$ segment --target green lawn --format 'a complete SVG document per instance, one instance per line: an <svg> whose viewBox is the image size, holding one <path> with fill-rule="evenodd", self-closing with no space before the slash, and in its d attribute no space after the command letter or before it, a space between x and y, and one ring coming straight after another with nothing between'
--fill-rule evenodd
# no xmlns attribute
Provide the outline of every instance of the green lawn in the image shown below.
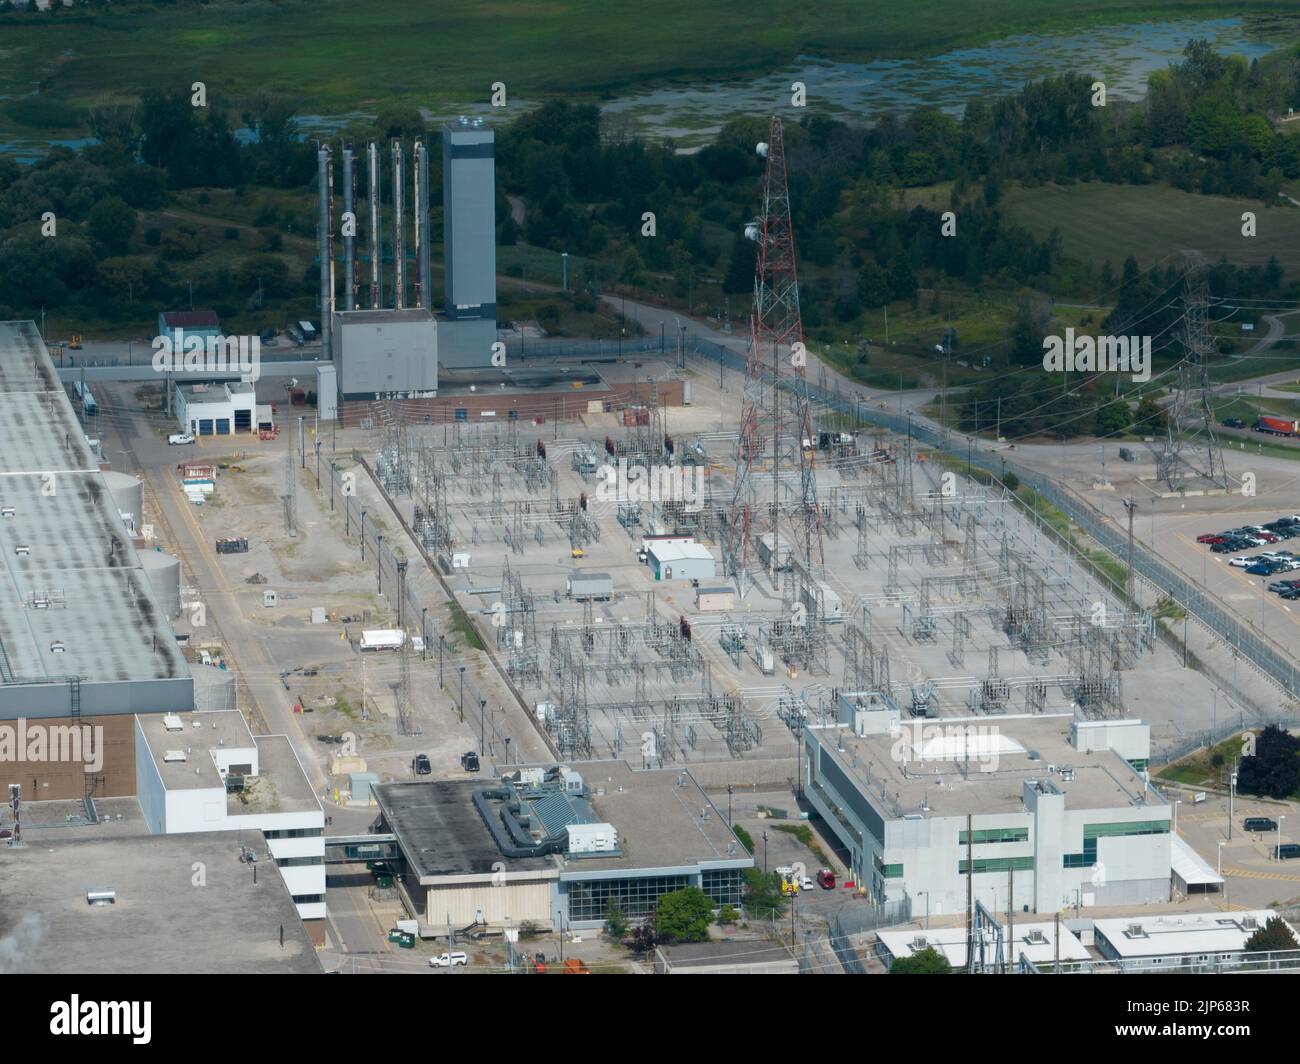
<svg viewBox="0 0 1300 1064"><path fill-rule="evenodd" d="M1256 200L1192 194L1164 185L1139 186L1085 183L1067 187L1016 188L1007 192L1002 205L1008 217L1042 238L1058 228L1066 255L1100 265L1109 259L1117 274L1125 258L1131 253L1143 268L1187 249L1199 250L1213 260L1223 257L1236 264L1263 264L1274 254L1283 263L1289 261L1300 238L1300 209L1284 207L1266 208ZM1241 236L1241 214L1248 210L1256 212L1258 235L1252 239Z"/></svg>
<svg viewBox="0 0 1300 1064"><path fill-rule="evenodd" d="M642 89L651 82L716 80L786 66L802 54L851 59L928 54L1017 34L1168 17L1292 10L1290 0L1137 0L985 0L980 4L937 0L823 0L815 5L777 2L665 0L655 4L610 4L600 0L407 0L385 4L348 0L217 0L203 5L183 0L167 7L142 3L4 19L0 24L0 94L23 96L41 79L45 95L84 106L133 96L148 88L183 88L203 80L216 100L270 91L301 99L307 112L338 113L399 103L431 106L487 99L494 82L503 80L515 101L550 95L576 96Z"/></svg>

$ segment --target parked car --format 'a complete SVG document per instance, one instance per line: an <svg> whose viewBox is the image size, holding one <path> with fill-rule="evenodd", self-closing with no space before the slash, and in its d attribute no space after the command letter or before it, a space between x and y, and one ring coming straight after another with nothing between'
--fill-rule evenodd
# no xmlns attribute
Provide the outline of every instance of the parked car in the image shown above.
<svg viewBox="0 0 1300 1064"><path fill-rule="evenodd" d="M818 871L817 876L817 882L823 889L830 890L835 888L836 884L836 877L834 871L824 868Z"/></svg>
<svg viewBox="0 0 1300 1064"><path fill-rule="evenodd" d="M414 758L414 769L416 774L421 775L426 775L432 772L430 760L427 754L421 753Z"/></svg>
<svg viewBox="0 0 1300 1064"><path fill-rule="evenodd" d="M192 435L179 433L169 435L168 440L168 445L187 445L195 443L195 439Z"/></svg>
<svg viewBox="0 0 1300 1064"><path fill-rule="evenodd" d="M1246 568L1256 563L1256 559L1250 556L1241 556L1230 559L1229 566L1240 568Z"/></svg>
<svg viewBox="0 0 1300 1064"><path fill-rule="evenodd" d="M1243 826L1245 831L1252 832L1257 832L1276 831L1278 827L1277 822L1271 818L1263 817L1249 817L1244 820Z"/></svg>
<svg viewBox="0 0 1300 1064"><path fill-rule="evenodd" d="M437 968L451 968L457 966L467 966L468 962L467 953L460 951L452 951L429 957L429 966Z"/></svg>
<svg viewBox="0 0 1300 1064"><path fill-rule="evenodd" d="M1289 844L1282 844L1275 847L1275 857L1280 860L1300 858L1300 844L1291 843Z"/></svg>
<svg viewBox="0 0 1300 1064"><path fill-rule="evenodd" d="M463 754L461 758L461 765L464 770L470 772L476 772L480 771L480 761L479 756L475 751L470 751Z"/></svg>
<svg viewBox="0 0 1300 1064"><path fill-rule="evenodd" d="M1222 425L1225 427L1241 429L1245 427L1245 423L1242 419L1234 417L1230 417L1222 420Z"/></svg>

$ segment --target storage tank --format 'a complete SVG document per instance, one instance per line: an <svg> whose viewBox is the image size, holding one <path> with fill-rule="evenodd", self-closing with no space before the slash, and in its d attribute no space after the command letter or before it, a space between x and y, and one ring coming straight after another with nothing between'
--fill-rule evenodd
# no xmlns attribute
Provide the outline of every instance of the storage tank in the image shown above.
<svg viewBox="0 0 1300 1064"><path fill-rule="evenodd" d="M181 568L179 559L163 551L157 549L140 551L141 564L160 605L169 618L176 618L181 610L180 593Z"/></svg>
<svg viewBox="0 0 1300 1064"><path fill-rule="evenodd" d="M108 470L103 473L104 482L115 507L120 513L131 515L132 521L128 523L134 532L140 528L142 512L142 482L135 476L118 471Z"/></svg>

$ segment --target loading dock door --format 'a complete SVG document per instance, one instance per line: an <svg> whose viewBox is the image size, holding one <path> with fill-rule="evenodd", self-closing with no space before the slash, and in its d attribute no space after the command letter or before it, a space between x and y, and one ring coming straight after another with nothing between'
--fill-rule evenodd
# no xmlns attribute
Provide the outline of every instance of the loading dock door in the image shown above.
<svg viewBox="0 0 1300 1064"><path fill-rule="evenodd" d="M198 423L199 430L199 434L203 436L213 435L213 419L200 419Z"/></svg>
<svg viewBox="0 0 1300 1064"><path fill-rule="evenodd" d="M216 435L229 435L231 432L231 421L226 417L221 419L216 419Z"/></svg>
<svg viewBox="0 0 1300 1064"><path fill-rule="evenodd" d="M237 409L234 413L234 427L236 432L246 432L252 430L252 411L248 409Z"/></svg>

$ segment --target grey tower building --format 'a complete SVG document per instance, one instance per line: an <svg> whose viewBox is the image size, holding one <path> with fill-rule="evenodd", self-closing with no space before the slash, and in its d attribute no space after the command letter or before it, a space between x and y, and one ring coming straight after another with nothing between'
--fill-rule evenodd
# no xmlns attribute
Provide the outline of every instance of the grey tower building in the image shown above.
<svg viewBox="0 0 1300 1064"><path fill-rule="evenodd" d="M445 314L451 320L496 319L495 204L494 134L481 120L463 118L448 124L443 129L444 228L445 254Z"/></svg>

